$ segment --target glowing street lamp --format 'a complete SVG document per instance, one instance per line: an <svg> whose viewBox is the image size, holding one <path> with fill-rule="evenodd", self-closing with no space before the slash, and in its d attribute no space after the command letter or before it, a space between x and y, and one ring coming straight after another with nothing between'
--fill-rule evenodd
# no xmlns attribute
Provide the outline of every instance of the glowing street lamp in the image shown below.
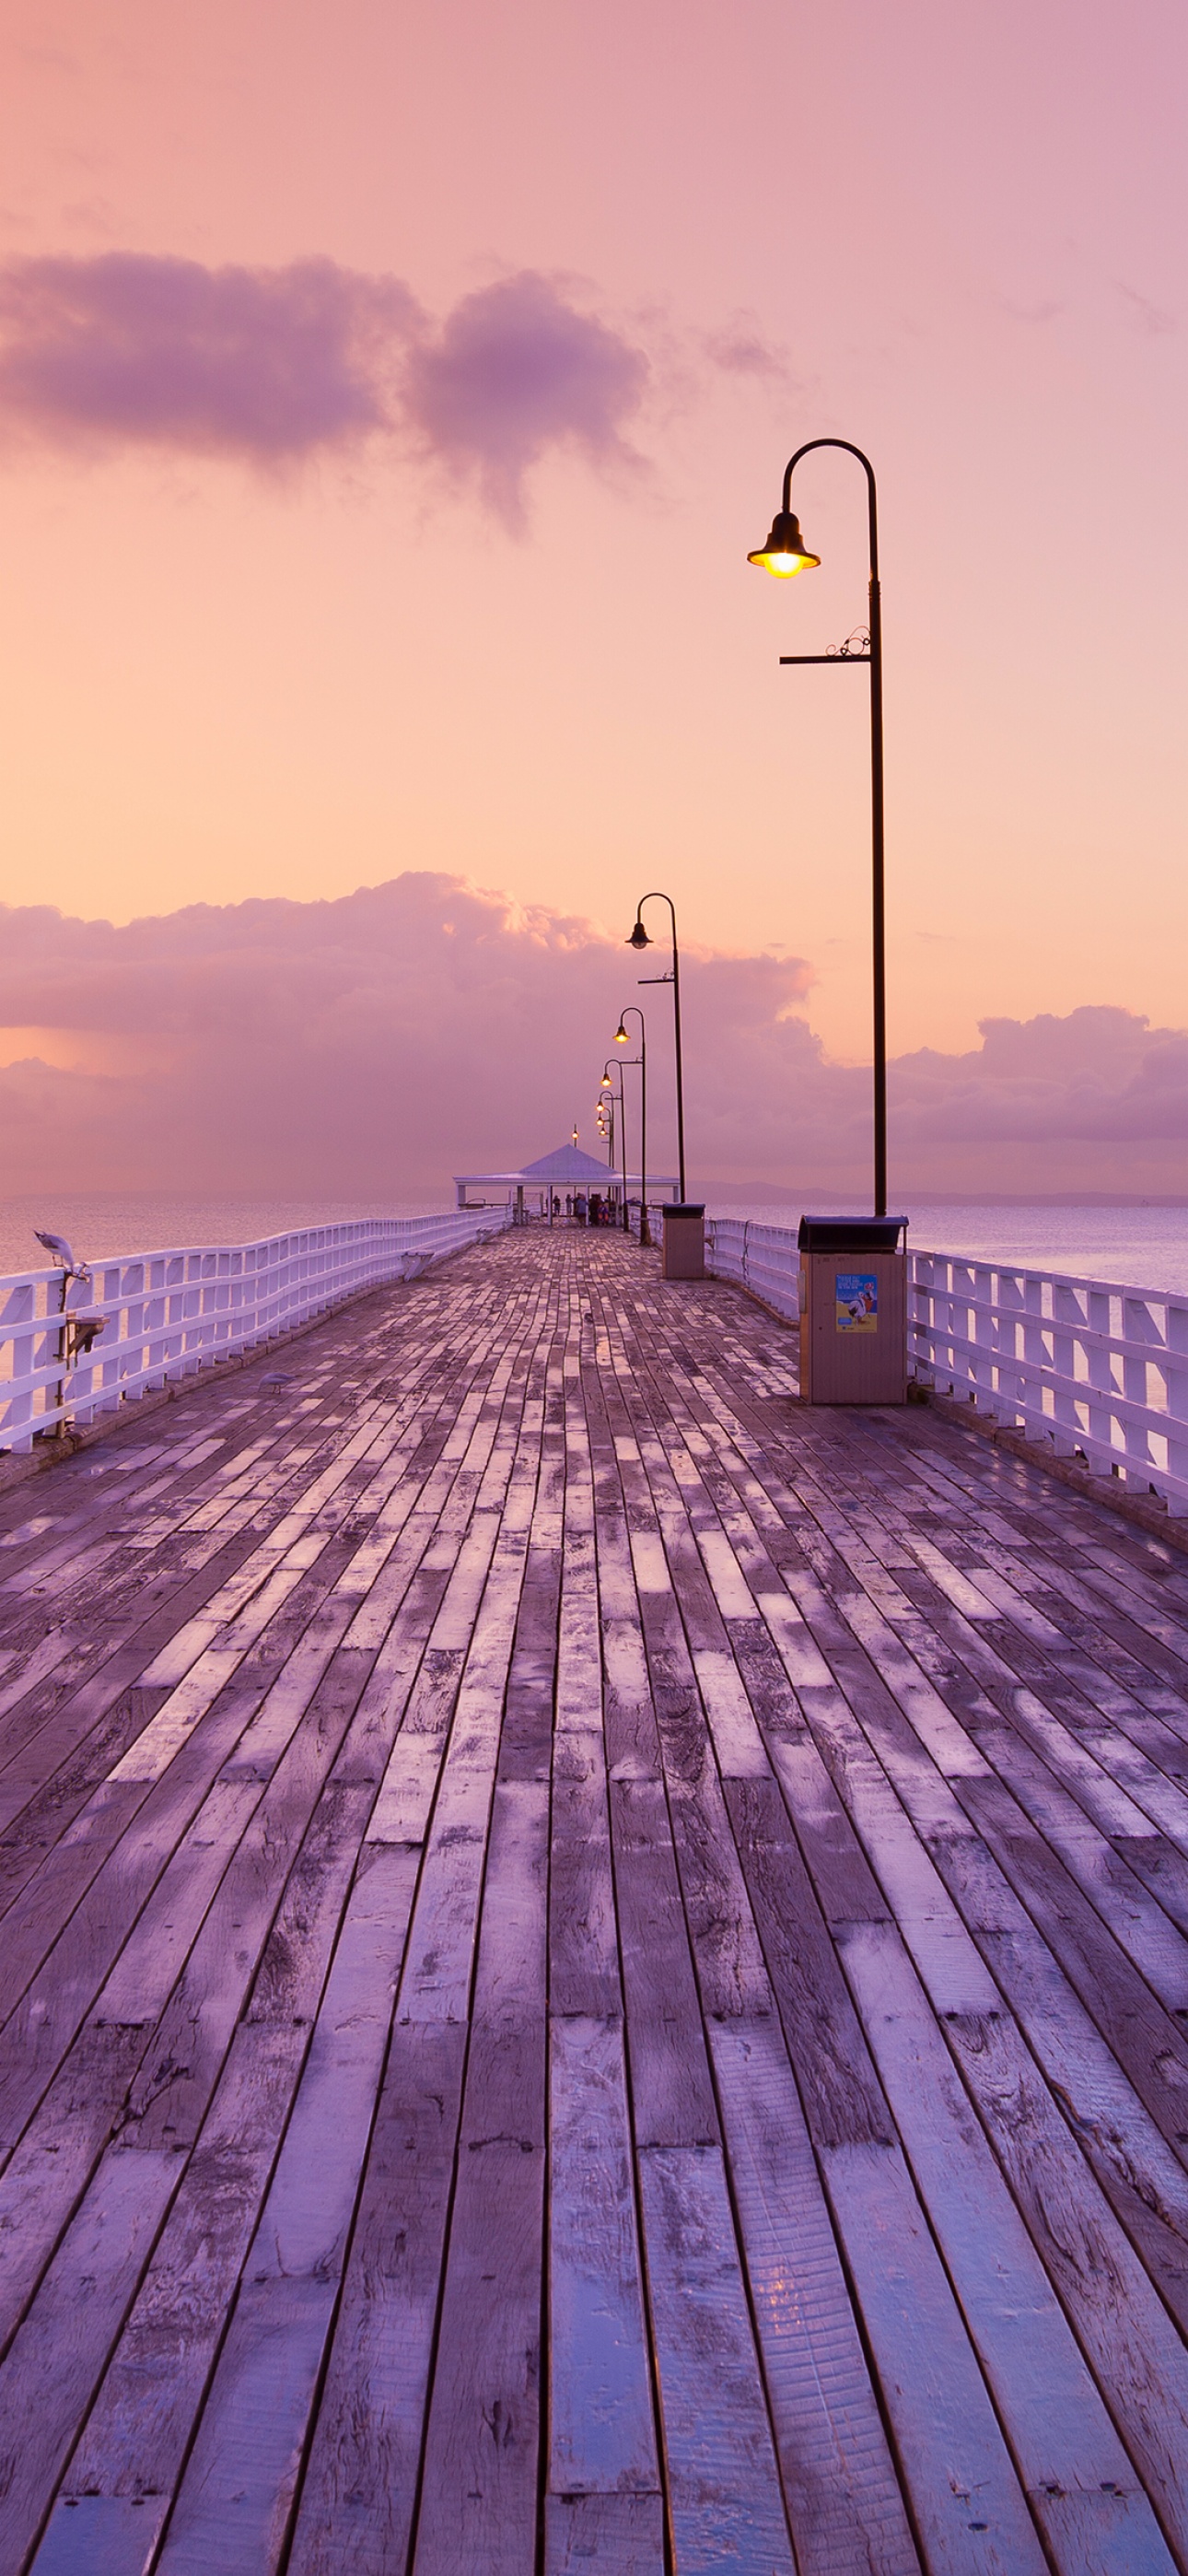
<svg viewBox="0 0 1188 2576"><path fill-rule="evenodd" d="M779 578L790 578L809 568L819 568L821 559L804 547L798 518L786 508L776 514L765 546L748 554L748 561L757 565Z"/></svg>
<svg viewBox="0 0 1188 2576"><path fill-rule="evenodd" d="M604 1067L602 1088L610 1094L611 1127L610 1134L609 1166L613 1176L615 1147L615 1112L617 1107L622 1164L623 1222L627 1226L627 1137L625 1111L625 1097L622 1065L619 1061L608 1059ZM617 1076L618 1087L616 1092L611 1076Z"/></svg>
<svg viewBox="0 0 1188 2576"><path fill-rule="evenodd" d="M624 1024L628 1014L638 1017L640 1022L640 1056L638 1060L641 1072L641 1207L640 1242L641 1248L647 1248L651 1243L647 1203L647 1135L646 1068L646 1024L642 1009L638 1006L626 1006L621 1013L619 1024L614 1034L615 1043L625 1046L629 1043L629 1035Z"/></svg>
<svg viewBox="0 0 1188 2576"><path fill-rule="evenodd" d="M673 989L678 1161L680 1202L684 1206L686 1193L683 1109L683 1071L680 1003L679 956L675 907L671 897L665 893L654 891L639 899L636 921L627 943L640 952L652 943L642 918L644 904L651 900L663 900L668 906L671 918L673 963L671 973L653 978L640 978L641 983L671 983Z"/></svg>
<svg viewBox="0 0 1188 2576"><path fill-rule="evenodd" d="M870 669L872 869L874 1213L885 1217L887 1213L886 1012L883 722L881 597L878 564L877 499L874 471L864 452L845 439L822 438L808 442L796 451L785 469L782 502L765 545L748 555L748 561L785 580L819 564L821 559L806 548L797 518L790 508L791 478L802 457L821 448L837 448L853 456L863 468L867 482L870 559L868 632L853 636L829 654L781 655L781 664L860 663Z"/></svg>

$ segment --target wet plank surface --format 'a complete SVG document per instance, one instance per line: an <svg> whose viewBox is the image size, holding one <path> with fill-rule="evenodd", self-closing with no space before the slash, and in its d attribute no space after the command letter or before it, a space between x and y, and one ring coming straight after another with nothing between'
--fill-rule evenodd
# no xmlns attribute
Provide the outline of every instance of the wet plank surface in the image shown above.
<svg viewBox="0 0 1188 2576"><path fill-rule="evenodd" d="M727 1286L663 1285L654 1258L607 1237L512 1236L349 1310L291 1348L278 1392L237 1371L10 1492L0 1504L0 2564L8 2576L503 2576L697 2576L732 2566L743 2576L1134 2576L1188 2565L1188 1559L934 1414L800 1411L792 1334Z"/></svg>

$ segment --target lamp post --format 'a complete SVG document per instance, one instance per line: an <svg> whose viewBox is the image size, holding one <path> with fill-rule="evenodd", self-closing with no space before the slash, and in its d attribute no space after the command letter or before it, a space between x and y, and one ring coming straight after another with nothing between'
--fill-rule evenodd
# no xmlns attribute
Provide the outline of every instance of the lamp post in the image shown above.
<svg viewBox="0 0 1188 2576"><path fill-rule="evenodd" d="M615 1042L626 1046L629 1042L629 1035L624 1025L627 1015L637 1016L640 1022L641 1117L641 1207L640 1246L647 1249L651 1242L648 1219L647 1190L646 1025L643 1010L638 1006L625 1006L620 1015L620 1021L615 1033Z"/></svg>
<svg viewBox="0 0 1188 2576"><path fill-rule="evenodd" d="M604 1081L597 1101L598 1119L597 1131L600 1138L608 1140L608 1166L613 1175L615 1151L615 1096L608 1081Z"/></svg>
<svg viewBox="0 0 1188 2576"><path fill-rule="evenodd" d="M627 1227L627 1138L625 1108L625 1093L622 1064L617 1060L607 1059L604 1066L603 1087L611 1090L612 1110L617 1099L623 1182L623 1224ZM611 1079L612 1072L618 1074L618 1091L616 1096ZM613 1136L612 1132L611 1159L611 1169L613 1174Z"/></svg>
<svg viewBox="0 0 1188 2576"><path fill-rule="evenodd" d="M671 896L654 890L639 900L636 921L627 943L640 952L652 943L643 923L643 904L654 899L666 902L671 915L673 964L671 973L654 978L640 978L641 983L658 984L671 982L674 996L674 1019L678 1161L680 1200L684 1205L686 1193L683 1109L683 1074L680 1005L679 956L675 908Z"/></svg>
<svg viewBox="0 0 1188 2576"><path fill-rule="evenodd" d="M764 546L748 555L748 560L782 579L819 565L821 559L805 548L798 519L789 507L793 471L804 456L821 448L836 448L852 455L863 468L867 483L870 561L868 633L851 637L839 648L824 654L780 655L781 664L863 663L870 669L872 864L874 1200L877 1217L887 1213L886 997L885 966L884 801L881 598L879 582L876 485L873 468L862 450L844 439L824 437L805 443L794 453L784 472L782 504Z"/></svg>

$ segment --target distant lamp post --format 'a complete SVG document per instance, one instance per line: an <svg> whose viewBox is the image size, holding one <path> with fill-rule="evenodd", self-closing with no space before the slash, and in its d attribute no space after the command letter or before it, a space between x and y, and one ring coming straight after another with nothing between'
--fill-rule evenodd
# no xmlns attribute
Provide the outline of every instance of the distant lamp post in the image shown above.
<svg viewBox="0 0 1188 2576"><path fill-rule="evenodd" d="M623 1069L620 1061L608 1059L604 1067L603 1089L609 1091L611 1099L611 1137L609 1163L612 1176L614 1169L614 1127L616 1106L618 1111L618 1125L621 1151L624 1227L627 1223L627 1139ZM616 1093L611 1076L617 1076L618 1088Z"/></svg>
<svg viewBox="0 0 1188 2576"><path fill-rule="evenodd" d="M620 1021L615 1033L615 1043L626 1046L629 1042L629 1034L624 1025L627 1015L637 1016L640 1022L640 1056L638 1060L641 1072L641 1207L640 1242L641 1248L650 1247L651 1239L648 1218L647 1193L647 1105L646 1082L646 1025L643 1010L638 1006L626 1006L620 1016Z"/></svg>
<svg viewBox="0 0 1188 2576"><path fill-rule="evenodd" d="M869 460L855 444L839 438L818 438L796 450L785 469L782 502L764 546L748 554L748 561L785 580L819 564L821 559L805 547L798 520L790 507L791 478L801 458L820 448L836 448L853 456L864 469L867 483L870 559L868 631L855 634L839 647L825 654L781 655L781 664L865 664L870 672L872 858L874 1213L887 1215L886 988L885 967L884 790L881 598L878 563L877 502L875 476Z"/></svg>
<svg viewBox="0 0 1188 2576"><path fill-rule="evenodd" d="M652 943L642 918L644 904L652 900L663 900L668 906L671 918L673 963L671 973L653 978L640 978L641 984L671 984L673 989L678 1160L680 1202L684 1205L686 1196L685 1157L683 1107L683 1069L680 1003L679 960L676 913L672 898L665 893L653 890L638 901L636 921L627 943L640 952Z"/></svg>

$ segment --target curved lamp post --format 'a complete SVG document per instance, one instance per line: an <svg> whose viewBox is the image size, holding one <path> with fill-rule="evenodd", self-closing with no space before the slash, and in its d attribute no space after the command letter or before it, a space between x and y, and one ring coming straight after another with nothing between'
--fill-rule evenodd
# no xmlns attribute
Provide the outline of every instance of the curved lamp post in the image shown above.
<svg viewBox="0 0 1188 2576"><path fill-rule="evenodd" d="M748 555L748 560L784 580L819 565L821 559L805 547L798 519L789 506L793 471L804 456L821 448L837 448L853 456L863 468L867 481L870 560L868 633L852 637L831 653L780 656L781 664L860 663L870 667L874 1091L874 1213L882 1217L887 1211L886 1035L882 642L875 474L867 456L848 440L826 437L807 442L794 453L784 472L782 504L764 546Z"/></svg>
<svg viewBox="0 0 1188 2576"><path fill-rule="evenodd" d="M671 918L673 963L671 973L654 978L640 978L641 983L672 983L674 999L674 1019L678 1161L680 1200L684 1205L686 1194L683 1108L683 1069L680 1007L679 956L675 908L671 896L655 890L638 900L636 921L627 943L640 952L652 943L643 923L643 905L651 900L663 900L668 906Z"/></svg>
<svg viewBox="0 0 1188 2576"><path fill-rule="evenodd" d="M646 1195L647 1185L646 1026L643 1010L638 1006L626 1006L621 1012L619 1025L614 1034L616 1043L624 1045L629 1044L629 1034L624 1025L627 1015L637 1016L640 1022L641 1117L641 1211L640 1248L648 1248L651 1242Z"/></svg>
<svg viewBox="0 0 1188 2576"><path fill-rule="evenodd" d="M613 1176L615 1155L615 1095L608 1080L604 1080L596 1104L598 1115L597 1131L600 1138L608 1141L608 1166Z"/></svg>
<svg viewBox="0 0 1188 2576"><path fill-rule="evenodd" d="M604 1067L603 1088L611 1090L612 1112L617 1101L622 1160L624 1225L627 1225L627 1141L625 1107L625 1092L622 1063L618 1060L607 1059ZM618 1091L616 1095L611 1080L612 1072L618 1075ZM614 1147L612 1130L610 1167L613 1175L613 1161Z"/></svg>

